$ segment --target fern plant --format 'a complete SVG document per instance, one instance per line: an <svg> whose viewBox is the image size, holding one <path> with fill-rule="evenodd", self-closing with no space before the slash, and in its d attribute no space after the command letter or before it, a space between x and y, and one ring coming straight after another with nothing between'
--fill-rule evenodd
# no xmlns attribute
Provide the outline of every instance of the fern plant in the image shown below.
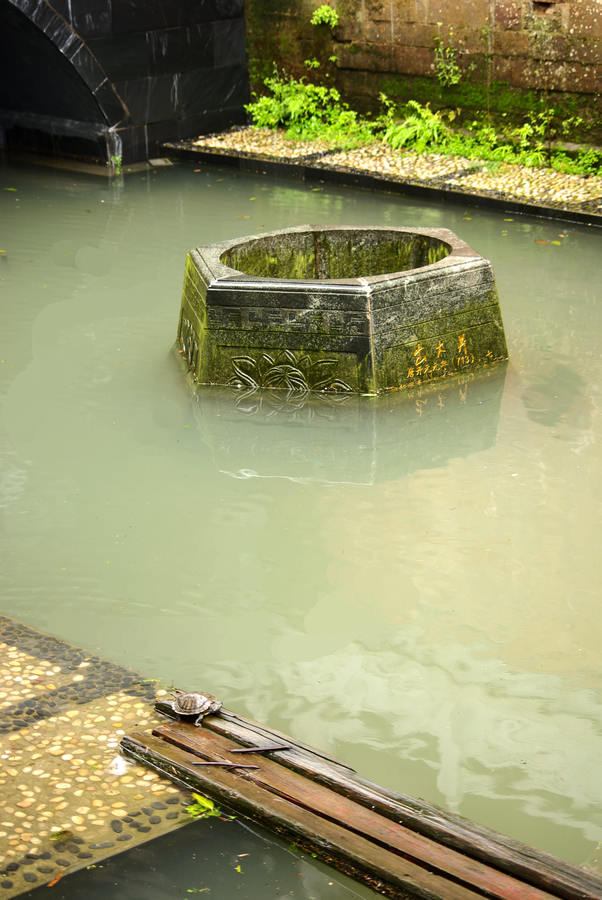
<svg viewBox="0 0 602 900"><path fill-rule="evenodd" d="M394 149L399 149L403 147L421 152L434 147L441 143L448 134L448 129L438 112L431 111L428 104L424 106L413 100L409 100L405 108L408 115L400 122L394 121L390 116L383 135L383 140Z"/></svg>

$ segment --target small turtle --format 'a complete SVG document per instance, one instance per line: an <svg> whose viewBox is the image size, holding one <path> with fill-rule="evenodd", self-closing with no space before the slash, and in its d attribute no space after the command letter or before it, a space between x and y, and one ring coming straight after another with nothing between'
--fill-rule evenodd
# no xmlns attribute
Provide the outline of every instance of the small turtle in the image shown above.
<svg viewBox="0 0 602 900"><path fill-rule="evenodd" d="M217 712L222 706L222 702L212 694L208 693L186 692L175 688L171 693L173 694L172 708L179 716L196 716L194 723L195 726L200 726L202 718L207 715Z"/></svg>

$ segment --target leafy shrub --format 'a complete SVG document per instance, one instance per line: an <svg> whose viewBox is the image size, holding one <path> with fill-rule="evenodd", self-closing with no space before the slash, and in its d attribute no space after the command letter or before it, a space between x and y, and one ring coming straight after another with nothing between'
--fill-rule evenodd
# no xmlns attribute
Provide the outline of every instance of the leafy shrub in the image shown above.
<svg viewBox="0 0 602 900"><path fill-rule="evenodd" d="M382 139L394 149L399 149L403 147L421 152L439 145L447 135L448 129L439 113L431 111L428 105L423 106L416 101L411 100L405 105L406 116L400 123L392 118L390 106L387 111L387 121Z"/></svg>
<svg viewBox="0 0 602 900"><path fill-rule="evenodd" d="M284 78L276 70L273 75L265 80L264 85L271 93L262 96L246 106L246 111L250 114L254 124L260 127L276 128L281 127L287 128L309 123L313 120L325 121L327 110L340 102L340 96L336 89L310 83L302 79Z"/></svg>
<svg viewBox="0 0 602 900"><path fill-rule="evenodd" d="M245 107L256 127L283 128L289 138L301 140L323 140L342 149L350 149L378 138L389 144L393 149L444 153L489 161L494 167L506 162L529 166L548 166L566 173L602 176L602 152L595 150L582 151L576 158L552 147L551 140L561 132L564 136L583 122L578 116L554 124L555 110L551 107L530 115L521 125L507 128L500 134L488 123L474 121L465 130L453 130L449 125L462 110L434 111L412 99L400 110L384 93L379 95L385 111L372 121L362 116L343 102L336 88L280 74L275 67L272 76L263 80L268 93L257 98ZM456 61L456 49L452 46L453 31L449 30L449 43L446 47L439 36L436 40L435 68L438 79L442 85L456 84L462 75ZM332 28L338 24L338 15L332 7L324 3L314 11L311 20L312 25L327 25ZM305 61L306 68L317 70L321 68L320 62L313 58ZM334 64L338 59L332 55L327 61Z"/></svg>
<svg viewBox="0 0 602 900"><path fill-rule="evenodd" d="M356 146L371 139L373 129L370 123L363 119L342 101L339 93L335 88L306 82L304 78L283 77L277 71L263 82L270 92L245 107L256 127L285 128L287 136L302 140L325 139L345 148Z"/></svg>
<svg viewBox="0 0 602 900"><path fill-rule="evenodd" d="M569 174L580 174L588 176L602 176L602 152L593 149L579 152L576 158L569 157L567 153L559 152L553 153L550 163L551 167L556 170Z"/></svg>
<svg viewBox="0 0 602 900"><path fill-rule="evenodd" d="M327 25L332 29L338 25L339 19L337 11L327 4L323 4L315 9L311 17L310 21L312 25Z"/></svg>
<svg viewBox="0 0 602 900"><path fill-rule="evenodd" d="M602 152L594 149L586 151L581 151L577 158L576 163L580 170L584 174L602 176Z"/></svg>

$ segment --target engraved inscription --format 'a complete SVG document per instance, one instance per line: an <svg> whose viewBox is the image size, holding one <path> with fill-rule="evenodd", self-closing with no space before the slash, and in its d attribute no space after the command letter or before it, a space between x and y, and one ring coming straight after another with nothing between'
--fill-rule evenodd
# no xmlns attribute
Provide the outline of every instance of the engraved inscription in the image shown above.
<svg viewBox="0 0 602 900"><path fill-rule="evenodd" d="M431 351L421 342L417 343L415 348L411 353L411 359L407 371L405 384L418 384L456 372L465 371L476 365L483 365L492 364L501 357L495 355L491 349L487 349L481 358L477 359L471 348L469 332L463 331L453 337L449 335L433 339ZM447 358L449 353L451 366Z"/></svg>

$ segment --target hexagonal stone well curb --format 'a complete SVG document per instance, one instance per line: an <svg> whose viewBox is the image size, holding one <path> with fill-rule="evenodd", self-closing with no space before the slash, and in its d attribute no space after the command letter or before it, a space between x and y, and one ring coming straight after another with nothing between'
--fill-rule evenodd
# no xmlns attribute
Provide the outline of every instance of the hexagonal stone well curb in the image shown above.
<svg viewBox="0 0 602 900"><path fill-rule="evenodd" d="M492 265L447 229L306 225L191 249L187 256L177 346L194 382L309 390L345 390L369 392L402 387L452 375L507 358L507 349Z"/></svg>

